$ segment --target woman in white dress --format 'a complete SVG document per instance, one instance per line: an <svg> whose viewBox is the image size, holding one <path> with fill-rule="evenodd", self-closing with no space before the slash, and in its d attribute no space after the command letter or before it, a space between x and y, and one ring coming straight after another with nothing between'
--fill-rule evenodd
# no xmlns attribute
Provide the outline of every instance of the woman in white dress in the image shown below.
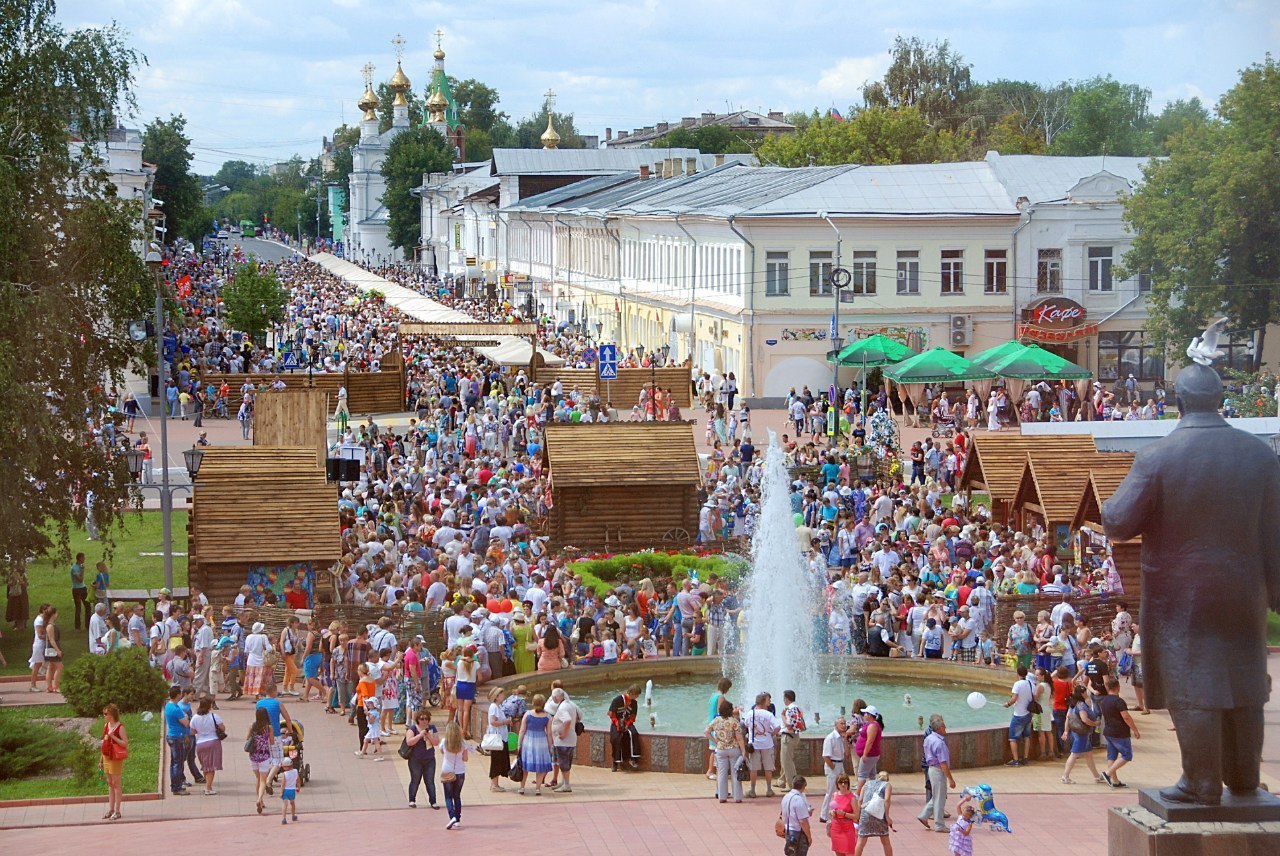
<svg viewBox="0 0 1280 856"><path fill-rule="evenodd" d="M988 404L987 427L989 431L997 431L1001 430L1002 426L1000 422L995 390L993 390L990 395Z"/></svg>

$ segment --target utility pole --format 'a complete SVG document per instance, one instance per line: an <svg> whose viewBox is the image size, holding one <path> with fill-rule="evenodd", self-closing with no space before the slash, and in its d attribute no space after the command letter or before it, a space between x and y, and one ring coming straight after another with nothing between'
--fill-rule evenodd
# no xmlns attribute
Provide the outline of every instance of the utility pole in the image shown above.
<svg viewBox="0 0 1280 856"><path fill-rule="evenodd" d="M850 273L841 267L841 233L825 211L819 212L819 216L827 222L836 233L835 255L834 262L829 278L834 301L831 342L832 349L833 377L829 403L828 419L829 447L834 447L839 428L839 420L837 400L839 393L839 355L844 343L839 334L839 320L841 296L841 290L851 282Z"/></svg>

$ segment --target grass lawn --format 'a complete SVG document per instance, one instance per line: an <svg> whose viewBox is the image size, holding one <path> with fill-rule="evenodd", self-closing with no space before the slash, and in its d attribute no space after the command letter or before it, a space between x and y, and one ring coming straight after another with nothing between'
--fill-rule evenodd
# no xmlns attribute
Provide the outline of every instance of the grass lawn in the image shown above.
<svg viewBox="0 0 1280 856"><path fill-rule="evenodd" d="M157 788L157 774L161 750L160 731L163 718L157 714L150 722L143 722L140 714L124 714L123 721L130 743L129 759L125 760L122 785L124 793L154 793ZM106 781L95 777L82 784L69 773L57 776L0 781L0 800L50 798L106 794ZM0 729L6 720L19 717L27 719L68 718L75 717L69 704L6 708L0 711ZM95 740L101 731L102 721L99 717L89 729Z"/></svg>
<svg viewBox="0 0 1280 856"><path fill-rule="evenodd" d="M1268 627L1267 640L1269 646L1280 646L1280 614L1273 611L1268 611Z"/></svg>
<svg viewBox="0 0 1280 856"><path fill-rule="evenodd" d="M115 544L114 557L108 561L112 588L157 588L164 585L163 556L140 556L141 553L160 553L162 549L162 521L159 511L145 511L126 514L122 529L114 530ZM58 608L64 658L68 665L82 653L87 653L87 628L75 629L70 582L70 562L55 562L48 556L31 563L28 572L29 582L28 599L32 616L41 603L50 602ZM7 622L3 625L4 639L0 646L8 665L0 668L0 674L29 674L28 662L32 639L29 622L26 630L14 631ZM83 530L72 529L70 541L71 556L85 552L85 582L91 586L97 561L105 558L103 542L89 542ZM187 512L179 511L172 514L173 551L178 554L187 552ZM187 557L174 555L175 586L187 585Z"/></svg>

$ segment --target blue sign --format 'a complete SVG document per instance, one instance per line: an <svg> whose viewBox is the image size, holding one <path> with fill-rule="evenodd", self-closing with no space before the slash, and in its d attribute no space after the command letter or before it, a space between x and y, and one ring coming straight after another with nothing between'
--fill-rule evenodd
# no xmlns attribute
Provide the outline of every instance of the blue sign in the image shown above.
<svg viewBox="0 0 1280 856"><path fill-rule="evenodd" d="M293 351L288 351L284 356L281 365L281 370L289 371L298 370L300 366L297 354Z"/></svg>
<svg viewBox="0 0 1280 856"><path fill-rule="evenodd" d="M601 344L598 351L599 363L599 378L606 380L617 379L618 375L617 346L613 344Z"/></svg>

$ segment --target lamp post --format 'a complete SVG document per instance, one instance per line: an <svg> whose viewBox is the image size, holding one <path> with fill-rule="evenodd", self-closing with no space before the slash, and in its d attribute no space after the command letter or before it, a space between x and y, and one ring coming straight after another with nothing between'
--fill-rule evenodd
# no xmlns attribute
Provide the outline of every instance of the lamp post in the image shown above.
<svg viewBox="0 0 1280 856"><path fill-rule="evenodd" d="M154 318L156 331L157 367L160 419L161 494L160 498L162 522L164 576L166 587L173 589L172 529L171 525L172 501L168 472L167 421L168 417L167 386L167 376L163 342L164 328L163 258L158 243L151 243L145 261L152 275L155 292Z"/></svg>
<svg viewBox="0 0 1280 856"><path fill-rule="evenodd" d="M841 296L841 290L851 282L851 274L841 267L841 245L842 235L826 211L820 211L817 216L826 221L836 233L835 255L833 267L829 275L829 282L832 287L834 302L831 339L833 371L832 390L829 403L829 437L828 448L834 448L839 427L839 417L837 409L839 362L839 354L844 343L839 334L839 319Z"/></svg>

